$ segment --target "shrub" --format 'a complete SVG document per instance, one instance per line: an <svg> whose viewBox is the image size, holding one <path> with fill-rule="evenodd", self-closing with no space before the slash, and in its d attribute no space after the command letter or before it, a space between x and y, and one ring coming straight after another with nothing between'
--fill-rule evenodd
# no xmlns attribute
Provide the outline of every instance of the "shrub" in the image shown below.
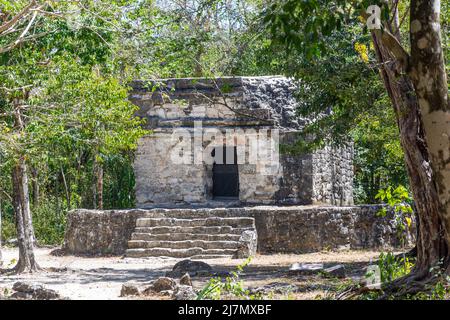
<svg viewBox="0 0 450 320"><path fill-rule="evenodd" d="M383 284L394 280L405 275L409 274L414 264L406 257L399 258L395 256L391 251L387 253L381 253L378 260L378 266L380 271L381 283Z"/></svg>
<svg viewBox="0 0 450 320"><path fill-rule="evenodd" d="M57 203L51 200L41 201L39 206L33 209L33 223L35 234L39 244L44 245L58 245L63 242L66 223L66 215L67 213L65 209L60 207Z"/></svg>
<svg viewBox="0 0 450 320"><path fill-rule="evenodd" d="M61 244L64 238L64 235L66 223L66 214L67 210L54 201L47 199L41 199L40 205L32 208L33 223L34 231L38 244L43 245L57 245ZM15 220L12 208L8 208L2 216L2 226L1 235L3 242L9 240L16 238Z"/></svg>
<svg viewBox="0 0 450 320"><path fill-rule="evenodd" d="M393 212L393 220L398 236L402 242L402 245L404 245L406 238L406 233L407 229L411 227L412 223L413 213L413 206L412 208L413 201L411 196L408 191L404 186L401 185L394 189L390 186L386 189L379 190L378 194L376 195L376 199L380 200L387 205ZM383 217L387 216L388 212L387 208L383 207L376 215Z"/></svg>
<svg viewBox="0 0 450 320"><path fill-rule="evenodd" d="M3 218L2 220L1 231L1 235L2 243L8 240L16 238L16 231L14 221L10 220L12 219Z"/></svg>
<svg viewBox="0 0 450 320"><path fill-rule="evenodd" d="M239 279L242 272L245 267L251 262L251 258L249 258L242 265L237 266L237 270L231 273L231 276L226 277L223 281L221 277L217 277L210 279L203 289L199 293L196 300L219 300L223 298L223 296L228 296L234 299L257 300L262 299L262 296L258 294L251 294L249 290L245 289L244 286L243 281Z"/></svg>

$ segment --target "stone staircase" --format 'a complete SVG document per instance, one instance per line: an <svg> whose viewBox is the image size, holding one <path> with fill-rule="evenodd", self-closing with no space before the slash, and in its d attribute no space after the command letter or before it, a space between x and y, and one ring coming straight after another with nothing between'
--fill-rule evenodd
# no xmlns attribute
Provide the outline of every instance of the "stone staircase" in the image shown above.
<svg viewBox="0 0 450 320"><path fill-rule="evenodd" d="M145 215L137 219L136 227L128 244L128 249L125 254L126 257L165 257L199 259L216 258L245 258L256 253L257 238L254 218L246 217L236 217L202 216L186 217L185 214L178 217Z"/></svg>

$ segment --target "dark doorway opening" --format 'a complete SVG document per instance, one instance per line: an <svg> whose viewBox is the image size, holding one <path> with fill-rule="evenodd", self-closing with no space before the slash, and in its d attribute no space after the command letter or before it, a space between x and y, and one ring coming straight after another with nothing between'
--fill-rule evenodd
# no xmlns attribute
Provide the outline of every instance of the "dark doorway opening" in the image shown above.
<svg viewBox="0 0 450 320"><path fill-rule="evenodd" d="M217 147L212 151L212 156L215 157L216 153L222 153L223 156L222 161L216 159L213 165L213 199L227 199L234 200L239 198L239 179L237 159L237 147Z"/></svg>

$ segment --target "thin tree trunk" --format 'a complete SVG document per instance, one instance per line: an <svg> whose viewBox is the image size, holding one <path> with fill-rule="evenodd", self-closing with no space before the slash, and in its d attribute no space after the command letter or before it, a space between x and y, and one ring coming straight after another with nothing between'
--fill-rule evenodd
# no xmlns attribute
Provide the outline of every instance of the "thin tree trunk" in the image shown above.
<svg viewBox="0 0 450 320"><path fill-rule="evenodd" d="M202 61L201 61L203 54L203 49L202 47L198 47L195 56L195 62L194 60L195 65L194 74L195 77L201 77L203 76L203 72Z"/></svg>
<svg viewBox="0 0 450 320"><path fill-rule="evenodd" d="M70 210L71 208L71 200L70 193L67 182L63 167L61 165L61 173L63 180L63 184L64 184L66 200L68 209Z"/></svg>
<svg viewBox="0 0 450 320"><path fill-rule="evenodd" d="M39 270L39 267L35 259L34 252L34 246L35 240L30 207L30 200L29 195L27 167L25 158L23 155L19 155L18 159L12 170L13 202L19 250L19 260L14 270L19 273L27 271L32 272ZM24 124L22 118L21 110L19 102L15 100L15 110L14 114L15 118L15 126L19 132L24 130Z"/></svg>
<svg viewBox="0 0 450 320"><path fill-rule="evenodd" d="M93 171L93 204L94 208L102 210L103 208L103 177L104 179L103 165L96 159L94 160Z"/></svg>
<svg viewBox="0 0 450 320"><path fill-rule="evenodd" d="M97 205L98 209L102 210L104 206L103 205L103 189L104 183L103 185L104 180L104 176L103 165L99 163L97 166Z"/></svg>
<svg viewBox="0 0 450 320"><path fill-rule="evenodd" d="M0 269L3 265L2 250L2 198L0 195Z"/></svg>
<svg viewBox="0 0 450 320"><path fill-rule="evenodd" d="M31 180L32 185L33 201L33 205L35 208L39 206L39 201L40 193L38 177L38 169L37 169L34 167L31 168L32 182Z"/></svg>

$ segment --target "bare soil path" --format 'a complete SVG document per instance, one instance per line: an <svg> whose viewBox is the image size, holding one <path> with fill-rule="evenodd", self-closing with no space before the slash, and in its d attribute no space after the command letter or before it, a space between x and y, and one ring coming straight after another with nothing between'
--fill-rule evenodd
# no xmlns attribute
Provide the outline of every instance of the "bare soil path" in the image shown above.
<svg viewBox="0 0 450 320"><path fill-rule="evenodd" d="M47 288L55 290L65 297L72 299L124 299L119 297L122 284L129 281L140 283L146 283L166 274L179 259L165 258L152 258L142 259L115 257L95 257L91 258L70 256L54 256L50 254L53 249L41 248L36 250L37 259L44 271L34 274L10 275L0 275L0 286L2 290L11 288L16 281L23 281L43 284ZM245 286L253 288L268 285L294 285L297 289L292 292L275 293L270 298L281 299L307 299L326 298L328 290L333 290L347 282L351 279L360 276L363 268L378 258L379 252L373 251L342 251L340 252L325 252L297 255L291 254L259 255L254 257L242 276ZM294 263L322 263L328 266L343 264L346 268L346 279L330 279L315 275L307 276L295 276L288 274L288 269ZM212 259L203 261L211 265L217 270L234 270L237 265L241 264L244 260L234 259ZM3 248L3 255L4 266L13 266L18 256L17 249ZM192 277L194 288L199 289L207 282L208 278Z"/></svg>

